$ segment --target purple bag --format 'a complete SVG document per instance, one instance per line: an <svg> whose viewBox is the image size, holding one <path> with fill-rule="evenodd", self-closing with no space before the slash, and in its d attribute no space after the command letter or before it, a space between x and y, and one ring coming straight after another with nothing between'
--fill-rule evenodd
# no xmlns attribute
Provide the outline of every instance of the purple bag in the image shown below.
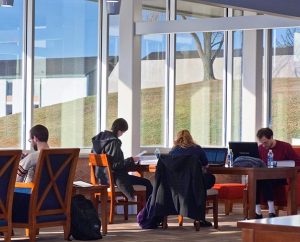
<svg viewBox="0 0 300 242"><path fill-rule="evenodd" d="M154 229L156 228L162 223L163 219L162 217L156 216L155 215L153 206L151 206L151 196L150 196L147 202L145 207L137 214L137 221L139 225L142 229Z"/></svg>

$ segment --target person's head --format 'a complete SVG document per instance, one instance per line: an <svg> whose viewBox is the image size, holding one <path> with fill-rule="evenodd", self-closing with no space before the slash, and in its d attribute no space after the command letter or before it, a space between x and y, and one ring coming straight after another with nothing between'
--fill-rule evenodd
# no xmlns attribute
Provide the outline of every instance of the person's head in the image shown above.
<svg viewBox="0 0 300 242"><path fill-rule="evenodd" d="M257 135L258 141L262 144L264 148L268 149L272 147L273 147L274 142L273 135L273 131L269 128L262 128L257 131Z"/></svg>
<svg viewBox="0 0 300 242"><path fill-rule="evenodd" d="M119 137L128 130L128 124L126 120L122 118L119 118L115 120L112 125L111 130L115 136Z"/></svg>
<svg viewBox="0 0 300 242"><path fill-rule="evenodd" d="M174 146L179 146L183 148L185 148L193 146L196 144L193 139L189 131L187 130L182 130L177 133L177 134L176 140L174 142Z"/></svg>
<svg viewBox="0 0 300 242"><path fill-rule="evenodd" d="M49 134L48 129L44 126L39 124L34 126L30 129L30 138L31 146L32 146L34 150L38 150L38 144L41 143L47 143L48 141Z"/></svg>

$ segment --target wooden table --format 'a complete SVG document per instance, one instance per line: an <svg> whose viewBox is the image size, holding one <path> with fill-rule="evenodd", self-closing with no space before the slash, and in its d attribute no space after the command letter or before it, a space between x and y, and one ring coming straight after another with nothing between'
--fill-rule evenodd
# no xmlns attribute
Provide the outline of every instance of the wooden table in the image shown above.
<svg viewBox="0 0 300 242"><path fill-rule="evenodd" d="M293 167L288 167L266 168L248 168L234 167L230 168L224 167L209 167L208 169L211 173L216 174L220 174L243 175L248 175L248 191L249 213L249 218L255 218L256 189L257 180L270 179L281 179L281 178L289 180L289 185L287 201L287 214L292 215L297 214L296 199L296 186L297 168Z"/></svg>
<svg viewBox="0 0 300 242"><path fill-rule="evenodd" d="M242 228L242 242L269 242L267 241L275 242L295 242L300 241L300 215L294 215L292 216L284 216L280 217L270 218L255 220L248 220L242 221L237 223L238 227Z"/></svg>
<svg viewBox="0 0 300 242"><path fill-rule="evenodd" d="M107 234L107 209L106 209L108 197L107 188L110 186L104 185L93 185L89 187L83 187L73 185L73 193L76 194L84 194L82 195L89 194L91 199L91 200L93 203L97 211L98 211L98 201L95 195L96 193L100 193L101 211L101 218L102 232L103 234Z"/></svg>

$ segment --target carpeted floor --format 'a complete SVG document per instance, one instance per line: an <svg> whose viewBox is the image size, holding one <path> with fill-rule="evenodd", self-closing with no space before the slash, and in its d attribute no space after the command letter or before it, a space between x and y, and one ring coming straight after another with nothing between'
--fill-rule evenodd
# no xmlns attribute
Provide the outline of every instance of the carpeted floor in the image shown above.
<svg viewBox="0 0 300 242"><path fill-rule="evenodd" d="M183 227L179 227L178 225L176 216L169 216L168 221L169 228L166 230L161 229L151 230L141 230L136 222L136 218L133 214L127 222L123 220L122 216L116 216L115 222L116 223L108 226L108 234L104 236L102 241L119 242L132 242L171 241L183 241L187 242L194 241L217 242L219 241L226 242L241 241L241 233L240 229L236 227L236 222L243 219L242 210L241 205L235 205L234 208L233 213L228 216L224 216L224 207L221 203L219 206L219 229L209 228L200 228L199 232L194 231L192 220L184 218L184 222ZM63 241L63 231L61 227L42 229L36 241L58 242ZM28 241L24 235L24 230L14 229L15 235L12 239L14 241ZM207 221L212 221L212 215L210 212L207 216ZM0 240L4 241L1 237Z"/></svg>

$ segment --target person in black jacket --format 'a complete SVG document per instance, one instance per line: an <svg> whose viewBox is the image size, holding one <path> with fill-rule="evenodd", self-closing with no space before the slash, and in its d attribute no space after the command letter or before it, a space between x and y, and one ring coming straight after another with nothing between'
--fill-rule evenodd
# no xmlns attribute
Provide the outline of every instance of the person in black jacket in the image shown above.
<svg viewBox="0 0 300 242"><path fill-rule="evenodd" d="M187 130L182 130L177 133L176 141L175 139L174 144L174 145L171 151L170 150L170 154L174 156L185 155L192 155L196 156L199 162L201 163L202 167L204 180L206 189L209 189L213 187L215 183L215 176L212 174L207 172L206 169L208 162L205 152L201 147L195 143L189 131Z"/></svg>
<svg viewBox="0 0 300 242"><path fill-rule="evenodd" d="M144 178L131 175L128 174L128 169L133 168L135 164L139 159L138 157L132 157L125 159L121 147L122 143L119 137L123 135L128 129L128 124L126 120L122 118L117 118L113 123L110 131L106 130L98 134L92 138L93 148L93 152L99 154L104 153L109 155L109 160L111 163L113 173L115 179L115 183L122 193L131 201L135 200L134 195L134 190L133 185L141 185L146 187L146 198L148 199L152 192L152 186L149 180ZM99 167L95 171L97 177L101 184L107 184L108 182L107 176L105 171Z"/></svg>

